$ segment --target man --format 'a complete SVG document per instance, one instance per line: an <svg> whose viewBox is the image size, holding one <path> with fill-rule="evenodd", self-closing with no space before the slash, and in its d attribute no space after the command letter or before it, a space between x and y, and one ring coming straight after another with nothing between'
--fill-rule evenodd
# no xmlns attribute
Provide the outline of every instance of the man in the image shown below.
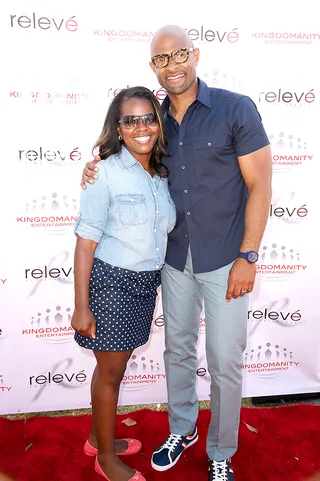
<svg viewBox="0 0 320 481"><path fill-rule="evenodd" d="M162 271L162 292L165 323L165 362L167 381L170 429L170 436L152 455L152 467L162 472L175 465L184 451L198 440L197 428L198 402L196 394L196 348L202 304L204 299L206 323L206 352L211 381L211 408L212 416L207 439L207 451L209 458L209 481L234 480L230 459L237 449L239 420L242 392L242 358L246 343L246 332L248 297L254 286L259 247L266 224L271 197L271 157L268 139L255 106L248 97L224 90L210 88L195 75L199 59L199 51L184 30L175 26L166 26L156 33L151 45L151 67L168 95L162 104L165 114L169 156L163 161L170 169L170 191L177 209L177 225L169 236L166 263ZM82 182L93 182L95 163L87 163Z"/></svg>

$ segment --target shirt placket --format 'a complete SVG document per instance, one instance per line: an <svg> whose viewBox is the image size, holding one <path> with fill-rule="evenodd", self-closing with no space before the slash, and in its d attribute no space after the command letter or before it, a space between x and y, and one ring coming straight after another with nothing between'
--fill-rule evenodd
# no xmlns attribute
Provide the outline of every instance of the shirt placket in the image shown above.
<svg viewBox="0 0 320 481"><path fill-rule="evenodd" d="M152 193L155 206L155 213L154 230L155 252L156 250L155 257L155 268L160 270L161 264L160 250L159 243L159 234L158 236L159 218L160 209L159 200L159 194L156 183L157 178L156 175L152 178L145 170L141 165L144 175L148 183L149 188L150 188Z"/></svg>
<svg viewBox="0 0 320 481"><path fill-rule="evenodd" d="M187 151L188 147L185 140L188 139L187 125L190 117L193 106L190 106L185 115L179 129L178 134L178 155L180 171L181 184L182 198L185 216L185 222L186 228L184 234L184 238L188 244L190 240L190 233L192 233L193 227L192 212L191 203L190 186L189 181L187 159Z"/></svg>

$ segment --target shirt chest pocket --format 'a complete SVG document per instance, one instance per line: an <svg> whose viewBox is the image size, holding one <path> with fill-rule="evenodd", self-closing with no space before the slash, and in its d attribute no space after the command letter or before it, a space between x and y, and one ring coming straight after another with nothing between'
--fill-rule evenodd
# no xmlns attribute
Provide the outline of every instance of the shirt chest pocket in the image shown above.
<svg viewBox="0 0 320 481"><path fill-rule="evenodd" d="M119 194L115 196L115 200L117 205L119 220L122 225L129 226L136 226L144 224L147 222L147 213L146 200L144 195L140 194Z"/></svg>
<svg viewBox="0 0 320 481"><path fill-rule="evenodd" d="M213 135L204 138L198 138L193 141L193 151L195 166L195 168L197 179L207 175L218 175L218 172L225 162L224 155L228 146L228 137L221 134Z"/></svg>

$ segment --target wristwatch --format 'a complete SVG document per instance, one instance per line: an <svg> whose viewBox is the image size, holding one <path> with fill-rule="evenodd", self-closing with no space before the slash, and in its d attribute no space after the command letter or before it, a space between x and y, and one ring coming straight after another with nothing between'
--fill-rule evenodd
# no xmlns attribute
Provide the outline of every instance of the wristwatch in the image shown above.
<svg viewBox="0 0 320 481"><path fill-rule="evenodd" d="M245 259L251 264L257 262L259 258L259 256L257 252L253 251L248 251L250 252L238 252L238 257Z"/></svg>

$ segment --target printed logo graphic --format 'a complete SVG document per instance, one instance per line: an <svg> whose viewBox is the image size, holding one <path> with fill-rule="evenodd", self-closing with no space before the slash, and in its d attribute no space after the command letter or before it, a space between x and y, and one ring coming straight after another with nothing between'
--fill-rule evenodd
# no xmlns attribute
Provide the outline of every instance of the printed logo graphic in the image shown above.
<svg viewBox="0 0 320 481"><path fill-rule="evenodd" d="M167 95L167 91L163 88L153 88L153 90L150 86L150 89L160 102L162 102L165 98ZM126 89L132 87L127 84L126 86L113 88L112 86L108 91L108 97L114 98L122 89Z"/></svg>
<svg viewBox="0 0 320 481"><path fill-rule="evenodd" d="M12 390L12 386L11 386L4 382L3 375L0 374L0 393L8 393Z"/></svg>
<svg viewBox="0 0 320 481"><path fill-rule="evenodd" d="M19 162L28 165L46 165L51 164L68 165L72 165L80 161L82 157L81 153L78 147L66 152L59 150L52 150L44 148L41 146L35 149L31 149L19 150Z"/></svg>
<svg viewBox="0 0 320 481"><path fill-rule="evenodd" d="M72 91L53 91L49 92L45 90L34 91L9 90L9 98L13 100L16 99L19 101L29 101L33 104L41 104L39 103L53 104L62 103L68 105L75 105L80 103L84 103L84 101L88 100L88 93L84 93Z"/></svg>
<svg viewBox="0 0 320 481"><path fill-rule="evenodd" d="M146 30L134 29L135 28L129 29L113 29L109 27L103 28L94 29L94 37L102 37L106 38L110 41L135 42L151 42L154 36L155 32L150 31Z"/></svg>
<svg viewBox="0 0 320 481"><path fill-rule="evenodd" d="M305 219L307 219L308 214L307 203L302 204L298 203L295 199L296 195L295 192L289 192L282 195L275 196L274 194L270 207L269 214L269 219L279 219L287 223L295 224L299 223Z"/></svg>
<svg viewBox="0 0 320 481"><path fill-rule="evenodd" d="M5 278L0 278L0 287L6 285L7 281L7 279ZM2 277L4 277L3 275Z"/></svg>
<svg viewBox="0 0 320 481"><path fill-rule="evenodd" d="M211 87L213 87L225 89L239 92L243 91L244 87L240 81L232 74L230 74L216 70L209 72L203 72L202 77L207 84Z"/></svg>
<svg viewBox="0 0 320 481"><path fill-rule="evenodd" d="M57 254L41 265L30 267L24 269L24 279L32 286L28 297L33 296L43 282L53 281L57 283L72 285L74 277L73 264L70 252L66 251L62 251Z"/></svg>
<svg viewBox="0 0 320 481"><path fill-rule="evenodd" d="M260 309L248 310L248 321L255 322L259 321L262 322L270 321L285 325L297 325L301 323L302 319L302 315L300 309L294 311L286 310L277 310L270 308L264 307Z"/></svg>
<svg viewBox="0 0 320 481"><path fill-rule="evenodd" d="M16 218L16 221L18 225L37 230L46 234L65 234L70 232L70 228L74 226L78 218L78 204L76 199L64 194L55 192L50 195L46 195L30 199L26 202L25 202L23 215Z"/></svg>
<svg viewBox="0 0 320 481"><path fill-rule="evenodd" d="M40 30L47 31L47 30L59 32L65 31L70 32L74 32L78 30L78 24L74 16L66 18L50 17L45 17L34 12L28 15L10 15L10 26L13 28L29 29Z"/></svg>
<svg viewBox="0 0 320 481"><path fill-rule="evenodd" d="M261 247L260 252L259 260L257 264L257 274L263 276L263 279L275 280L306 271L307 265L300 260L300 252L285 245L276 243L268 244L263 243Z"/></svg>
<svg viewBox="0 0 320 481"><path fill-rule="evenodd" d="M204 311L203 310L200 316L200 321L199 332L200 334L204 334L206 329L206 320Z"/></svg>
<svg viewBox="0 0 320 481"><path fill-rule="evenodd" d="M50 343L63 343L73 341L74 331L70 324L73 311L69 306L54 305L53 307L48 307L40 310L33 315L29 317L28 326L22 330L22 336L29 336Z"/></svg>
<svg viewBox="0 0 320 481"><path fill-rule="evenodd" d="M29 268L24 270L24 276L27 281L34 280L62 279L61 278L67 279L71 277L73 268L72 267L50 267L46 265L41 268Z"/></svg>
<svg viewBox="0 0 320 481"><path fill-rule="evenodd" d="M280 88L274 91L265 91L259 92L259 103L266 103L276 105L290 105L294 106L307 105L314 103L316 96L314 90L316 89L293 91L287 90Z"/></svg>
<svg viewBox="0 0 320 481"><path fill-rule="evenodd" d="M50 367L39 373L33 373L29 376L28 383L30 388L36 389L36 393L31 402L33 402L39 399L46 389L60 388L71 389L77 389L87 382L87 377L85 369L79 370L72 369L73 359L71 358L67 358L60 361L50 368Z"/></svg>
<svg viewBox="0 0 320 481"><path fill-rule="evenodd" d="M252 32L252 39L257 40L266 44L273 44L279 45L283 44L288 45L309 45L314 42L319 42L320 38L320 34L316 33L294 32Z"/></svg>
<svg viewBox="0 0 320 481"><path fill-rule="evenodd" d="M296 137L289 133L279 132L276 134L271 133L269 136L271 146L273 162L273 170L276 172L282 172L290 170L296 167L305 165L313 159L313 156L308 149L306 141L299 137Z"/></svg>
<svg viewBox="0 0 320 481"><path fill-rule="evenodd" d="M162 314L158 315L153 319L151 330L153 332L162 332L164 329L164 315Z"/></svg>
<svg viewBox="0 0 320 481"><path fill-rule="evenodd" d="M216 30L204 27L205 26L201 26L196 28L187 28L185 29L193 41L197 41L198 40L202 42L229 43L233 44L239 41L239 33L237 32L237 28L230 30Z"/></svg>
<svg viewBox="0 0 320 481"><path fill-rule="evenodd" d="M196 373L198 382L204 382L207 384L208 394L207 399L210 399L210 389L211 379L208 368L206 357L207 356L203 355L197 358L197 368Z"/></svg>
<svg viewBox="0 0 320 481"><path fill-rule="evenodd" d="M255 374L259 377L268 378L276 377L286 372L299 366L299 362L294 357L293 352L286 347L284 347L278 344L273 344L269 342L257 346L244 352L243 370L251 374Z"/></svg>
<svg viewBox="0 0 320 481"><path fill-rule="evenodd" d="M146 355L139 355L133 354L128 363L126 372L123 378L122 383L123 388L129 388L135 390L139 390L147 388L152 384L158 383L157 381L165 379L164 369L163 368L159 361L153 358Z"/></svg>

